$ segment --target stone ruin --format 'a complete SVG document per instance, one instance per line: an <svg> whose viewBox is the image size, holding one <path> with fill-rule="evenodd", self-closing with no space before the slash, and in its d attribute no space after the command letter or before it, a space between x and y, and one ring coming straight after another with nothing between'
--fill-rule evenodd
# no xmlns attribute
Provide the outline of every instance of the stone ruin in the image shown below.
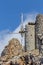
<svg viewBox="0 0 43 65"><path fill-rule="evenodd" d="M37 15L37 17L36 17L36 22L35 22L35 36L34 37L35 37L35 46L34 47L36 48L30 51L24 52L22 45L20 43L18 40L14 38L13 39L9 41L9 44L4 48L4 50L2 51L2 53L1 53L1 57L0 57L0 65L31 65L30 55L29 55L30 53L34 56L34 62L33 63L34 63L34 65L40 65L40 62L43 62L42 60L43 60L43 55L42 54L43 54L43 15L40 15L41 14ZM42 53L42 54L39 54L39 52ZM30 40L31 41L32 39ZM30 24L29 24L30 25ZM29 29L30 29L30 28ZM31 31L30 31L31 32ZM31 36L32 36L32 35ZM31 38L31 37L30 37ZM31 46L31 45L30 45ZM30 47L31 48L31 47ZM35 62L35 63L34 62Z"/></svg>

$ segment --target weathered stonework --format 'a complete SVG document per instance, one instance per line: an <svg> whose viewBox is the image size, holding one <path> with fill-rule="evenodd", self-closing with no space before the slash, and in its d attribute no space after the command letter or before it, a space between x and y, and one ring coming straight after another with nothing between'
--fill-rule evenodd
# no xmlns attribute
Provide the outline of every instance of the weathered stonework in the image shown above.
<svg viewBox="0 0 43 65"><path fill-rule="evenodd" d="M35 29L36 33L35 31L36 37L36 48L39 48L39 45L40 43L38 39L40 35L41 36L43 32L43 15L39 14L38 16L37 14L36 20Z"/></svg>
<svg viewBox="0 0 43 65"><path fill-rule="evenodd" d="M26 34L26 45L27 51L30 50L36 49L35 48L35 23L28 23L26 26L27 33Z"/></svg>

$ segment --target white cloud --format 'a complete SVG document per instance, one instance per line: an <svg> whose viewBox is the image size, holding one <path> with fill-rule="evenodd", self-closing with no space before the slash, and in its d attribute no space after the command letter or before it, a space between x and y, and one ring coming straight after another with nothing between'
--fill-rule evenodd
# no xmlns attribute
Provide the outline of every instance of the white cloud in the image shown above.
<svg viewBox="0 0 43 65"><path fill-rule="evenodd" d="M9 40L13 38L15 38L19 39L20 43L21 42L21 38L22 39L20 34L9 34L10 32L10 30L6 29L8 30L1 31L0 34L0 54L4 48L8 43ZM35 22L35 18L37 14L37 13L32 14L34 13L30 14L26 14L25 15L24 14L25 18L23 25L25 26L25 24L27 24L29 22ZM12 32L13 33L19 32L21 25L21 24ZM22 44L23 43L22 45L24 45L24 39L23 40ZM8 32L9 32L9 33L8 34Z"/></svg>

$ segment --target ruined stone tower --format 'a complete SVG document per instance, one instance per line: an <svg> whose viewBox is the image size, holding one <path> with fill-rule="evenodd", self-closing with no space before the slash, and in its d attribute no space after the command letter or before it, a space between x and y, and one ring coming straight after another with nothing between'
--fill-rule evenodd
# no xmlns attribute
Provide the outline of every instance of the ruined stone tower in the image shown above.
<svg viewBox="0 0 43 65"><path fill-rule="evenodd" d="M26 45L27 51L29 51L35 49L35 23L34 22L32 23L28 23L26 26L26 32L27 30L26 37Z"/></svg>
<svg viewBox="0 0 43 65"><path fill-rule="evenodd" d="M26 31L27 29L26 38L26 45L27 51L30 50L32 50L36 48L37 50L37 48L42 51L43 49L43 15L39 14L36 16L36 20L34 24L34 21L33 23L31 22L26 25Z"/></svg>
<svg viewBox="0 0 43 65"><path fill-rule="evenodd" d="M36 48L37 48L41 47L39 46L42 42L43 30L43 15L39 14L38 16L37 14L36 21L35 27L35 31L36 37L35 35L36 39Z"/></svg>

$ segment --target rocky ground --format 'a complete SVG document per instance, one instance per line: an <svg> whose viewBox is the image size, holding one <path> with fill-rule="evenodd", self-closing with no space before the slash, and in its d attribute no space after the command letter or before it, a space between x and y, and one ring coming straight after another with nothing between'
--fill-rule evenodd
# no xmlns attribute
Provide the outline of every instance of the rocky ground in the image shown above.
<svg viewBox="0 0 43 65"><path fill-rule="evenodd" d="M13 39L9 41L9 43L4 49L1 54L0 61L0 65L29 65L31 62L30 58L30 54L31 54L35 57L33 58L34 62L35 62L37 63L37 60L39 63L39 57L42 55L39 55L39 50L38 49L30 51L24 52L23 48L19 41L17 39L13 38ZM34 63L34 65L36 64Z"/></svg>

